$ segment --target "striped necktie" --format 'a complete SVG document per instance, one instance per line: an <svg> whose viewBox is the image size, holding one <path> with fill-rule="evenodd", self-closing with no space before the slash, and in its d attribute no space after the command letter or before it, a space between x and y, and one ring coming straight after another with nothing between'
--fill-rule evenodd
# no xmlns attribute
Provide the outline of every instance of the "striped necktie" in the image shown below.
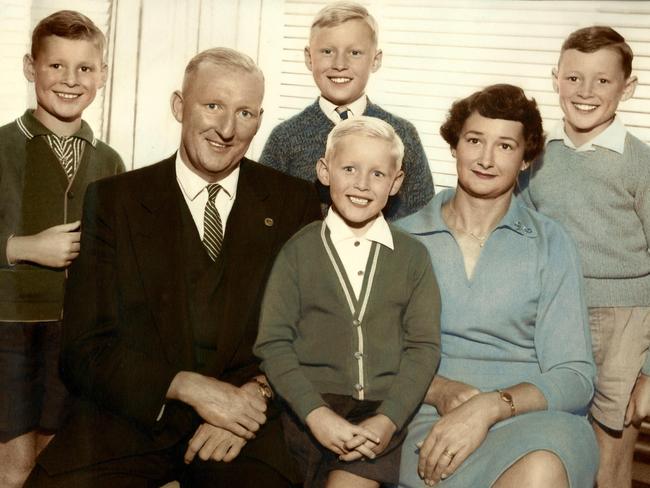
<svg viewBox="0 0 650 488"><path fill-rule="evenodd" d="M340 106L336 108L336 111L339 115L342 121L348 119L349 114L349 110L347 106Z"/></svg>
<svg viewBox="0 0 650 488"><path fill-rule="evenodd" d="M218 193L222 188L219 184L216 183L205 186L208 192L208 200L205 207L204 216L204 230L203 243L211 259L215 262L220 252L223 240L223 230L221 218L215 204L215 200Z"/></svg>

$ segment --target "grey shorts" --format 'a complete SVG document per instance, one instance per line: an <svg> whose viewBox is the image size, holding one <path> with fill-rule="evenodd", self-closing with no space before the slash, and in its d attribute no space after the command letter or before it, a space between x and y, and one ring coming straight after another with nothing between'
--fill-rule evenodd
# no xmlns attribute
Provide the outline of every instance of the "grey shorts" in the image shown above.
<svg viewBox="0 0 650 488"><path fill-rule="evenodd" d="M592 337L594 359L597 367L596 390L590 413L596 421L613 430L622 430L624 425L624 417L633 387L647 356L650 345L650 307L598 307L589 309L589 318Z"/></svg>

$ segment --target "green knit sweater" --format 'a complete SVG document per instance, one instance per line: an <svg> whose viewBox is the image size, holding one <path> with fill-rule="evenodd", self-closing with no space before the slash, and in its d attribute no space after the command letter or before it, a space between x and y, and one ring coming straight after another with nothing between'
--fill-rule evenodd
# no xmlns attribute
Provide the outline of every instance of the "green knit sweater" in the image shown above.
<svg viewBox="0 0 650 488"><path fill-rule="evenodd" d="M344 269L329 238L329 231L323 222L315 222L302 229L283 247L275 263L267 286L260 317L260 329L254 351L263 360L262 367L274 388L286 401L303 422L310 411L325 404L320 394L331 393L352 396L358 399L381 400L378 412L387 415L400 429L420 404L439 362L440 352L440 297L428 254L424 246L409 236L391 227L395 250L374 243L368 261L361 292L357 300L346 277Z"/></svg>
<svg viewBox="0 0 650 488"><path fill-rule="evenodd" d="M316 181L316 162L324 156L327 136L335 124L323 113L317 100L301 112L277 125L271 133L259 158L259 162L285 173L312 182ZM390 124L403 141L404 147L403 169L405 176L401 189L396 196L390 198L383 215L390 221L412 214L427 204L434 194L433 180L426 155L416 129L411 123L384 110L369 101L363 115L379 118ZM330 203L328 189L319 186L320 199L325 205Z"/></svg>
<svg viewBox="0 0 650 488"><path fill-rule="evenodd" d="M27 263L20 263L13 266L8 265L6 255L6 242L11 235L33 235L52 226L80 220L86 187L92 181L124 171L124 165L118 154L107 145L95 139L90 128L84 121L75 136L86 140L83 156L72 180L68 180L64 170L43 136L52 133L34 117L31 110L27 110L21 118L0 128L0 321L11 321L24 322L57 320L61 319L65 275L64 271Z"/></svg>
<svg viewBox="0 0 650 488"><path fill-rule="evenodd" d="M523 191L522 198L536 209L562 223L578 245L585 279L588 307L650 306L650 255L648 248L650 241L650 147L629 133L625 137L624 154L598 146L592 151L577 152L558 139L548 142L541 164L534 164L522 181Z"/></svg>

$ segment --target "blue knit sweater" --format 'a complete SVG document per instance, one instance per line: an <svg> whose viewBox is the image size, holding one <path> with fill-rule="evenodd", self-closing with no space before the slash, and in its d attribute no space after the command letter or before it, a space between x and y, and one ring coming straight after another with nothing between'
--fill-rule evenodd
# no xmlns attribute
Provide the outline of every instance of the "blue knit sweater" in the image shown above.
<svg viewBox="0 0 650 488"><path fill-rule="evenodd" d="M321 110L317 101L289 119L277 125L270 134L259 160L263 164L304 180L316 182L316 164L319 158L324 156L327 137L334 125ZM434 193L433 182L427 158L415 127L409 121L393 115L369 101L363 115L379 118L391 124L404 143L405 150L403 162L405 177L403 184L398 194L390 199L384 213L386 219L393 220L412 214L421 208L432 198ZM317 183L321 201L328 206L330 202L328 189Z"/></svg>

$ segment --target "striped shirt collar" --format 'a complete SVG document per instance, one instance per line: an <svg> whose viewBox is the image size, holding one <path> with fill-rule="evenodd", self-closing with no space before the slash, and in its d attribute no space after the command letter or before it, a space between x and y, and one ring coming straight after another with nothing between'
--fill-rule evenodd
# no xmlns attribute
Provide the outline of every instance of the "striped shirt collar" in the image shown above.
<svg viewBox="0 0 650 488"><path fill-rule="evenodd" d="M627 130L619 117L615 117L611 124L605 130L589 141L579 147L575 146L566 133L564 126L564 120L559 121L553 128L548 135L547 144L555 140L560 140L569 148L574 149L578 152L591 151L595 150L594 146L598 146L623 154Z"/></svg>
<svg viewBox="0 0 650 488"><path fill-rule="evenodd" d="M29 141L36 136L56 135L52 131L43 125L34 115L32 109L28 109L22 116L16 119L16 123L21 131ZM94 136L91 128L86 122L82 120L80 129L70 137L75 137L84 140L96 148L97 140Z"/></svg>

